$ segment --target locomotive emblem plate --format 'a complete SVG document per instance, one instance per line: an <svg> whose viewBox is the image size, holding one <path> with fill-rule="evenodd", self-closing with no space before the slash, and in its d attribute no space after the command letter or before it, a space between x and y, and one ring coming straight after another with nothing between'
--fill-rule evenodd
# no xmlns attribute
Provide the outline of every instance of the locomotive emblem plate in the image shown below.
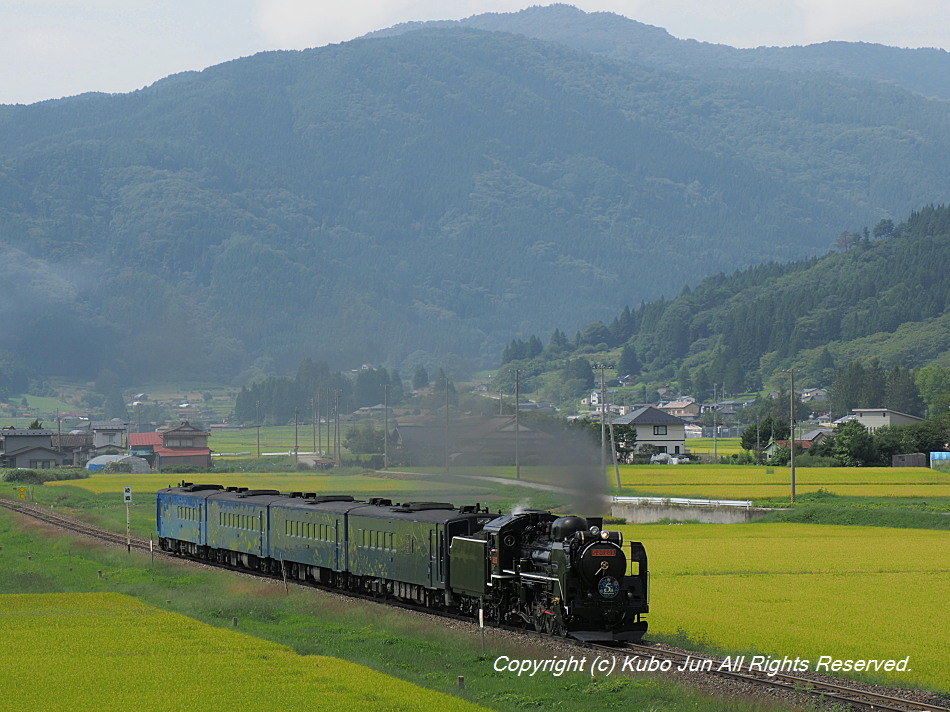
<svg viewBox="0 0 950 712"><path fill-rule="evenodd" d="M605 576L598 582L598 591L603 598L612 598L618 595L620 588L619 583L616 578L609 576Z"/></svg>

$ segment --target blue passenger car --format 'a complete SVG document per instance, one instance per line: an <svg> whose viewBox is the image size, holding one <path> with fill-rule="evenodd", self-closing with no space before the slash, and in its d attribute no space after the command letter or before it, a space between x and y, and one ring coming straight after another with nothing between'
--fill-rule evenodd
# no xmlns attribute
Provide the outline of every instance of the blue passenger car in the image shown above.
<svg viewBox="0 0 950 712"><path fill-rule="evenodd" d="M207 503L209 497L224 490L220 485L192 485L186 490L179 488L170 488L157 491L156 510L157 533L160 540L180 541L179 550L194 554L199 548L207 546Z"/></svg>
<svg viewBox="0 0 950 712"><path fill-rule="evenodd" d="M269 508L272 503L284 499L277 490L230 488L225 491L213 494L208 498L207 513L208 525L207 546L213 550L231 552L237 555L231 557L236 564L238 559L243 565L255 568L257 559L270 558L270 535Z"/></svg>

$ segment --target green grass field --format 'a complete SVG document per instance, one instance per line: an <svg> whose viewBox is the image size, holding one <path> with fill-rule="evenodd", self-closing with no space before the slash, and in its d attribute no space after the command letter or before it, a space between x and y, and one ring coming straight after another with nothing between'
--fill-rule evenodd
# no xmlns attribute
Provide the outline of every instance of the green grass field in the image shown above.
<svg viewBox="0 0 950 712"><path fill-rule="evenodd" d="M295 429L293 425L260 427L260 449L261 453L272 452L291 452L296 443L300 451L312 452L316 443L318 451L329 452L332 439L328 440L325 422L315 435L311 424L301 424ZM209 440L209 447L216 453L249 453L256 456L258 444L256 427L236 429L214 430ZM341 428L344 432L350 424L342 422Z"/></svg>

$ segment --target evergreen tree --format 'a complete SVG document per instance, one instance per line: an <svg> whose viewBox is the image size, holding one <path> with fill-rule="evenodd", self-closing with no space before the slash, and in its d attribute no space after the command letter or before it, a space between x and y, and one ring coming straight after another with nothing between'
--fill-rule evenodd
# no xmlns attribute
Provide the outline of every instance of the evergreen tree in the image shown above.
<svg viewBox="0 0 950 712"><path fill-rule="evenodd" d="M723 372L723 388L724 392L733 393L741 393L744 389L744 373L738 358L732 358L726 362Z"/></svg>
<svg viewBox="0 0 950 712"><path fill-rule="evenodd" d="M569 339L559 329L555 329L545 350L546 355L550 358L555 358L567 351L570 347Z"/></svg>
<svg viewBox="0 0 950 712"><path fill-rule="evenodd" d="M405 397L404 385L398 370L394 370L391 375L391 380L389 392L389 401L390 405L402 403L405 401Z"/></svg>
<svg viewBox="0 0 950 712"><path fill-rule="evenodd" d="M837 370L834 379L829 388L829 401L831 408L832 417L841 417L849 413L852 408L861 407L865 375L865 369L859 361L853 360L845 367Z"/></svg>
<svg viewBox="0 0 950 712"><path fill-rule="evenodd" d="M922 416L924 412L924 407L912 371L897 365L888 370L886 375L883 402L884 407L897 411L913 415Z"/></svg>
<svg viewBox="0 0 950 712"><path fill-rule="evenodd" d="M517 339L513 339L505 348L502 354L502 365L518 360L521 360L525 358L525 343Z"/></svg>
<svg viewBox="0 0 950 712"><path fill-rule="evenodd" d="M595 384L595 378L593 370L589 362L583 358L577 358L573 359L569 359L562 373L564 380L579 380L583 385L583 390L589 390L593 388Z"/></svg>
<svg viewBox="0 0 950 712"><path fill-rule="evenodd" d="M689 394L693 384L690 377L690 370L686 364L683 362L677 372L676 378L679 385L679 390L681 394Z"/></svg>
<svg viewBox="0 0 950 712"><path fill-rule="evenodd" d="M825 385L831 383L834 377L835 364L832 356L827 346L822 349L814 366L815 371L814 375L819 384Z"/></svg>
<svg viewBox="0 0 950 712"><path fill-rule="evenodd" d="M543 346L538 336L532 335L526 345L525 353L525 357L529 359L535 358L541 354L543 350Z"/></svg>
<svg viewBox="0 0 950 712"><path fill-rule="evenodd" d="M424 367L420 365L415 372L412 381L413 390L419 390L428 387L429 383L429 377L428 373Z"/></svg>
<svg viewBox="0 0 950 712"><path fill-rule="evenodd" d="M861 389L860 405L857 407L868 408L878 408L883 406L885 395L885 373L877 359L872 359L869 363L865 370L864 380Z"/></svg>
<svg viewBox="0 0 950 712"><path fill-rule="evenodd" d="M383 402L384 394L384 386L388 385L388 373L383 369L378 371L374 369L365 369L358 372L353 392L353 408L377 405Z"/></svg>
<svg viewBox="0 0 950 712"><path fill-rule="evenodd" d="M628 343L623 347L617 368L617 372L619 376L635 375L640 373L641 365L633 345Z"/></svg>
<svg viewBox="0 0 950 712"><path fill-rule="evenodd" d="M700 401L705 401L712 393L712 385L705 367L698 367L693 373L694 396Z"/></svg>
<svg viewBox="0 0 950 712"><path fill-rule="evenodd" d="M129 416L125 400L121 391L117 388L113 388L107 393L104 404L104 412L106 419L118 418L123 421L128 422Z"/></svg>
<svg viewBox="0 0 950 712"><path fill-rule="evenodd" d="M620 315L614 319L609 328L613 336L613 343L623 343L629 340L636 332L636 319L629 306L625 306Z"/></svg>

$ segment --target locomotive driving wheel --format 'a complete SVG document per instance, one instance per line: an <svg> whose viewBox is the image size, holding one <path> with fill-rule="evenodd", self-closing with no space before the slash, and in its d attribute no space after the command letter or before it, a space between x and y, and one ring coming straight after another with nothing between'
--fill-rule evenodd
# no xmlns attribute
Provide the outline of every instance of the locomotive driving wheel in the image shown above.
<svg viewBox="0 0 950 712"><path fill-rule="evenodd" d="M540 633L545 633L545 625L547 616L541 611L537 609L533 616L533 622L535 630Z"/></svg>

